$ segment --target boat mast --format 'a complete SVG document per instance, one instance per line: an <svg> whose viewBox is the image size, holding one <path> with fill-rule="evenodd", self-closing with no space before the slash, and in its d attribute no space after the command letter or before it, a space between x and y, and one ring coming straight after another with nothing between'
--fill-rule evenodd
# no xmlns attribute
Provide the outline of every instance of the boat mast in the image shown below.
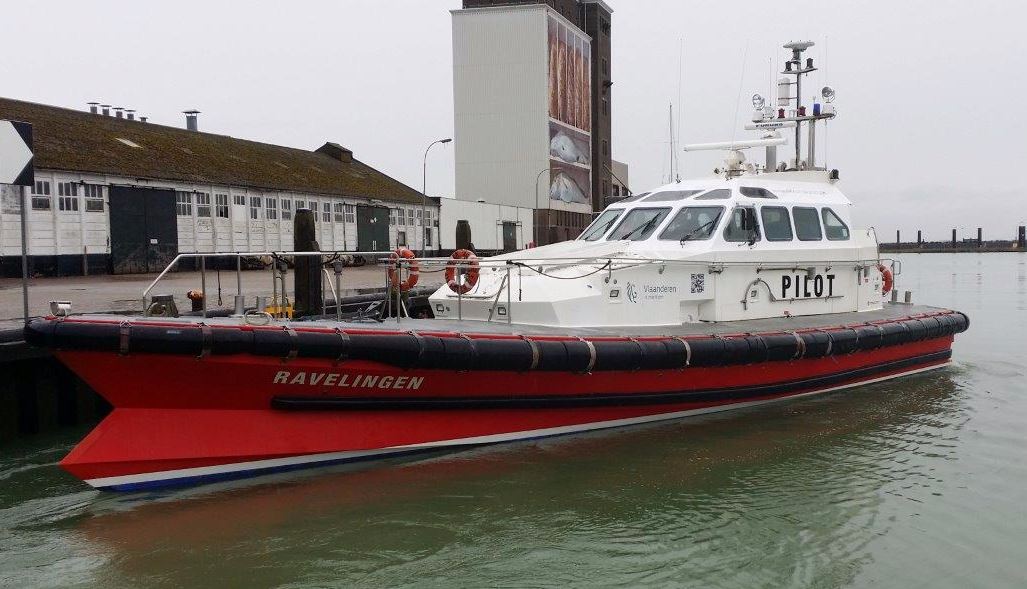
<svg viewBox="0 0 1027 589"><path fill-rule="evenodd" d="M677 166L677 157L675 147L673 112L673 103L669 103L669 116L670 158L670 167L669 182L680 182L680 175Z"/></svg>

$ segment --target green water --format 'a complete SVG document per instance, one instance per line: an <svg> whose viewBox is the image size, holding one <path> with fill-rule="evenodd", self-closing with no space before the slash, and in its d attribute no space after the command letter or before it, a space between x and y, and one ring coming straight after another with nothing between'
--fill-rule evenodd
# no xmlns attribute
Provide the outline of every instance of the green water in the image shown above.
<svg viewBox="0 0 1027 589"><path fill-rule="evenodd" d="M958 308L971 316L971 330L957 338L954 368L769 408L613 432L519 444L357 470L338 469L154 495L101 495L61 472L54 464L86 430L32 439L0 448L0 586L21 587L453 587L622 586L685 587L1027 587L1027 256L1014 254L905 255L898 288L915 290L915 301Z"/></svg>

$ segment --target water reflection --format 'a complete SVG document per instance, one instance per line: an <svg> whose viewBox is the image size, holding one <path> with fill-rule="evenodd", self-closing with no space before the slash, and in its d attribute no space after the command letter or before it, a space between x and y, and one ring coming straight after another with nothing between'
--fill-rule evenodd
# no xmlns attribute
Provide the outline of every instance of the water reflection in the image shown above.
<svg viewBox="0 0 1027 589"><path fill-rule="evenodd" d="M99 496L76 516L59 524L85 553L106 556L93 572L105 583L191 585L366 584L527 585L544 576L546 584L603 583L680 583L714 574L731 586L796 585L827 579L845 583L873 558L867 544L892 526L879 508L888 496L916 500L936 485L935 463L953 458L952 438L967 416L952 368L935 373L760 410L628 430L487 449L379 468L335 472L154 496Z"/></svg>

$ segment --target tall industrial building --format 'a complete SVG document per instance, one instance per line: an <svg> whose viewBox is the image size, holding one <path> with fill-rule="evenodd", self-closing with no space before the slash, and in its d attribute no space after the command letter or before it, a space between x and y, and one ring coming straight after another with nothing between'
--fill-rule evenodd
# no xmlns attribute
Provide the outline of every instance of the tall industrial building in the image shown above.
<svg viewBox="0 0 1027 589"><path fill-rule="evenodd" d="M612 192L611 127L610 31L612 10L601 0L464 0L462 10L453 10L456 198L465 201L483 201L500 205L535 209L531 240L540 245L573 238L591 221L593 211L601 210Z"/></svg>

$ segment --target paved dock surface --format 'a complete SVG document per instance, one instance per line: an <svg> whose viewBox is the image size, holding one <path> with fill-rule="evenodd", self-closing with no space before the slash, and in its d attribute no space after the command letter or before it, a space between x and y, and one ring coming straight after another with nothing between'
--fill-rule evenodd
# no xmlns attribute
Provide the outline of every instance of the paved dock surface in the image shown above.
<svg viewBox="0 0 1027 589"><path fill-rule="evenodd" d="M80 277L54 277L29 279L29 312L35 316L48 314L50 300L70 300L73 304L73 312L142 312L142 292L156 278L157 274L99 275ZM22 292L20 279L0 279L0 329L17 327L22 321ZM186 297L187 292L201 287L200 272L175 272L164 277L154 290L154 294L173 294L180 311L188 311L192 304ZM346 268L342 274L343 296L352 294L361 289L381 289L384 285L384 269L374 266ZM222 270L220 274L222 305L218 305L218 272L207 271L208 308L220 306L230 307L237 288L236 272ZM271 296L273 288L270 271L253 270L242 272L242 289L250 305L254 296ZM441 285L442 273L421 274L418 286ZM290 271L286 279L291 298L294 274ZM326 297L331 298L330 287Z"/></svg>

